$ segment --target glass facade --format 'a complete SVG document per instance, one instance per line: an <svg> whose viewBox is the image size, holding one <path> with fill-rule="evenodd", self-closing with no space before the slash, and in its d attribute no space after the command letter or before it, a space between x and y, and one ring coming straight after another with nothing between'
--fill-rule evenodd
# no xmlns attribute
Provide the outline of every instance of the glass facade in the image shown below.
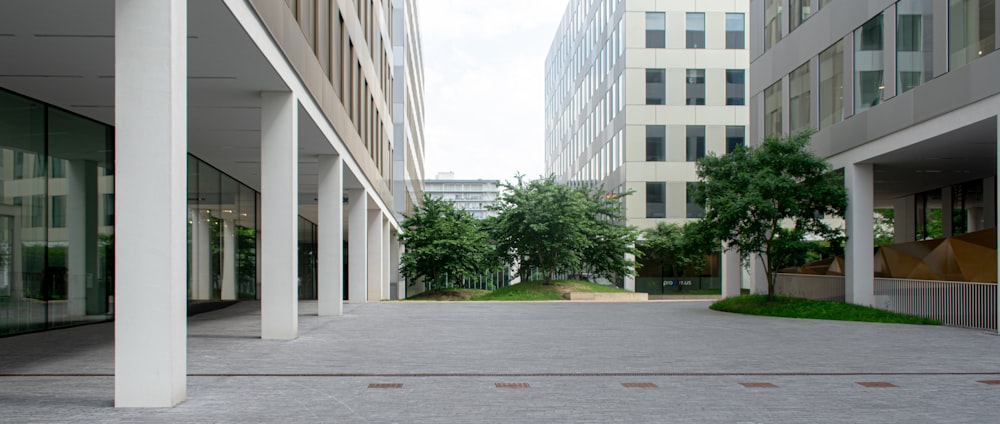
<svg viewBox="0 0 1000 424"><path fill-rule="evenodd" d="M933 0L901 0L897 5L897 41L896 45L897 65L897 88L899 93L905 92L929 80L934 77L933 42Z"/></svg>
<svg viewBox="0 0 1000 424"><path fill-rule="evenodd" d="M765 51L769 49L781 39L781 8L779 0L765 0L765 22L764 47Z"/></svg>
<svg viewBox="0 0 1000 424"><path fill-rule="evenodd" d="M726 69L726 105L734 105L741 106L745 105L745 70L741 69Z"/></svg>
<svg viewBox="0 0 1000 424"><path fill-rule="evenodd" d="M705 69L686 69L686 105L705 105Z"/></svg>
<svg viewBox="0 0 1000 424"><path fill-rule="evenodd" d="M726 153L731 154L738 147L745 147L745 126L726 126Z"/></svg>
<svg viewBox="0 0 1000 424"><path fill-rule="evenodd" d="M823 129L841 121L843 116L843 73L844 69L843 58L843 42L839 41L821 53L819 59L819 128Z"/></svg>
<svg viewBox="0 0 1000 424"><path fill-rule="evenodd" d="M646 48L665 48L665 12L646 12Z"/></svg>
<svg viewBox="0 0 1000 424"><path fill-rule="evenodd" d="M694 162L705 156L705 150L706 130L704 125L690 125L686 127L686 160L689 162Z"/></svg>
<svg viewBox="0 0 1000 424"><path fill-rule="evenodd" d="M789 76L789 129L790 133L795 133L810 128L810 106L811 102L810 81L810 71L809 62L807 62L793 71Z"/></svg>
<svg viewBox="0 0 1000 424"><path fill-rule="evenodd" d="M883 33L883 16L880 14L867 22L855 31L854 35L855 43L854 61L855 71L855 78L854 109L855 113L861 112L875 106L881 102L884 90L883 75L884 66Z"/></svg>
<svg viewBox="0 0 1000 424"><path fill-rule="evenodd" d="M693 49L705 49L705 14L700 12L688 12L686 15L686 48Z"/></svg>
<svg viewBox="0 0 1000 424"><path fill-rule="evenodd" d="M665 80L665 69L646 69L646 105L661 105L665 104L665 93L666 89Z"/></svg>
<svg viewBox="0 0 1000 424"><path fill-rule="evenodd" d="M764 90L764 96L765 121L764 134L765 137L780 136L782 133L782 121L781 116L782 112L781 108L782 96L781 81L779 80Z"/></svg>
<svg viewBox="0 0 1000 424"><path fill-rule="evenodd" d="M113 209L114 172L113 131L111 127L7 91L0 90L0 335L4 335L109 320L113 313L114 228Z"/></svg>
<svg viewBox="0 0 1000 424"><path fill-rule="evenodd" d="M646 182L646 203L645 207L646 211L646 218L665 218L666 214L666 182Z"/></svg>
<svg viewBox="0 0 1000 424"><path fill-rule="evenodd" d="M726 13L725 17L726 31L726 49L744 49L745 45L745 19L743 13Z"/></svg>
<svg viewBox="0 0 1000 424"><path fill-rule="evenodd" d="M665 129L665 125L648 125L645 127L646 131L646 161L666 161Z"/></svg>
<svg viewBox="0 0 1000 424"><path fill-rule="evenodd" d="M950 69L956 69L994 50L996 29L995 0L949 0L949 61Z"/></svg>

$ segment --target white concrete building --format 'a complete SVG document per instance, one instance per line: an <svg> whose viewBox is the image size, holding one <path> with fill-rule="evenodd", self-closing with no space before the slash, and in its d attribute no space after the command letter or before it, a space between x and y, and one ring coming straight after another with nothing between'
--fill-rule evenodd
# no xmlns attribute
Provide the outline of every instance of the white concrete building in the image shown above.
<svg viewBox="0 0 1000 424"><path fill-rule="evenodd" d="M1000 40L996 27L1000 12L993 0L849 0L750 0L750 140L755 143L767 136L815 128L810 148L843 172L848 193L846 264L846 301L871 306L876 298L873 292L873 208L893 209L895 243L952 236L996 227L997 195L997 137L1000 120L1000 56L994 52Z"/></svg>
<svg viewBox="0 0 1000 424"><path fill-rule="evenodd" d="M648 229L663 221L679 223L702 217L704 212L689 195L691 185L697 181L694 161L710 153L723 154L744 143L747 125L745 80L750 59L746 47L747 1L706 1L571 0L546 60L546 173L554 173L559 181L580 185L601 185L610 192L635 191L624 201L627 223Z"/></svg>
<svg viewBox="0 0 1000 424"><path fill-rule="evenodd" d="M109 0L87 1L46 0L4 3L0 9L0 171L0 294L15 300L3 308L30 306L39 309L0 310L0 329L8 332L29 331L97 319L115 318L115 404L120 407L171 407L186 398L186 313L189 300L260 299L262 339L286 340L298 337L298 299L315 297L322 315L341 314L345 296L351 304L388 299L398 251L395 199L393 160L397 151L393 115L422 114L420 97L421 65L413 2L325 0ZM416 55L404 69L418 77L405 79L396 74L394 14L403 14L409 52ZM424 154L418 122L406 142L413 144L406 154L418 168ZM393 110L397 80L411 98ZM418 189L421 172L402 167L415 178L403 191Z"/></svg>
<svg viewBox="0 0 1000 424"><path fill-rule="evenodd" d="M433 197L450 201L459 209L465 210L478 220L491 216L496 216L498 212L489 210L486 208L495 202L499 195L499 180L467 179L455 179L452 172L437 173L436 179L429 179L425 181L425 191Z"/></svg>

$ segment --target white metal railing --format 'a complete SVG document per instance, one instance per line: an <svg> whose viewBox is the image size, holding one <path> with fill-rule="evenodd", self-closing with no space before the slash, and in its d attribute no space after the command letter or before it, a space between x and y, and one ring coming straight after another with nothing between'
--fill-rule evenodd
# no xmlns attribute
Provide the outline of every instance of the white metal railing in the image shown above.
<svg viewBox="0 0 1000 424"><path fill-rule="evenodd" d="M947 281L914 280L887 278L875 278L874 284L875 306L882 309L936 319L947 325L997 331L998 308L997 301L997 283L982 283Z"/></svg>
<svg viewBox="0 0 1000 424"><path fill-rule="evenodd" d="M775 276L775 291L777 295L819 300L827 300L843 302L845 298L845 281L844 276L837 276L802 274L795 274L777 273Z"/></svg>

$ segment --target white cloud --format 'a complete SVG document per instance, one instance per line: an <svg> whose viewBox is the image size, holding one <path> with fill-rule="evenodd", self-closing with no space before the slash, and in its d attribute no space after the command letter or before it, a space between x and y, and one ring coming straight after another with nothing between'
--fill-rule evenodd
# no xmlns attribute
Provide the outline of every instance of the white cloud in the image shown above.
<svg viewBox="0 0 1000 424"><path fill-rule="evenodd" d="M457 178L483 178L512 179L517 171L534 178L544 172L544 61L566 6L562 0L531 1L527 0L490 1L480 0L418 0L425 69L425 102L426 178L434 178L437 172L454 171Z"/></svg>

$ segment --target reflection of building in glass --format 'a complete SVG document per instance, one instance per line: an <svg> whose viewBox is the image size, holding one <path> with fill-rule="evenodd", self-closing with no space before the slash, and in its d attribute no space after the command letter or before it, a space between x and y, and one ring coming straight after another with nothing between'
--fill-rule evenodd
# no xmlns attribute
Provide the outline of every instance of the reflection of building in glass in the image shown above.
<svg viewBox="0 0 1000 424"><path fill-rule="evenodd" d="M488 206L495 202L499 194L498 180L484 180L480 179L470 180L454 179L454 174L450 172L437 173L436 179L429 179L425 181L425 190L433 197L451 201L457 209L465 210L475 218L480 219L497 215L496 211L487 210Z"/></svg>
<svg viewBox="0 0 1000 424"><path fill-rule="evenodd" d="M601 186L610 192L635 192L624 199L627 223L645 230L660 222L681 223L704 216L690 192L696 180L695 161L708 154L725 154L744 144L747 122L746 71L749 63L746 26L748 2L645 2L629 0L571 0L546 59L546 117L545 152L546 174L554 174L558 181L578 186ZM635 289L655 293L662 292L662 279L681 276L661 276L658 265L642 266ZM717 267L703 273L715 288L719 283Z"/></svg>

